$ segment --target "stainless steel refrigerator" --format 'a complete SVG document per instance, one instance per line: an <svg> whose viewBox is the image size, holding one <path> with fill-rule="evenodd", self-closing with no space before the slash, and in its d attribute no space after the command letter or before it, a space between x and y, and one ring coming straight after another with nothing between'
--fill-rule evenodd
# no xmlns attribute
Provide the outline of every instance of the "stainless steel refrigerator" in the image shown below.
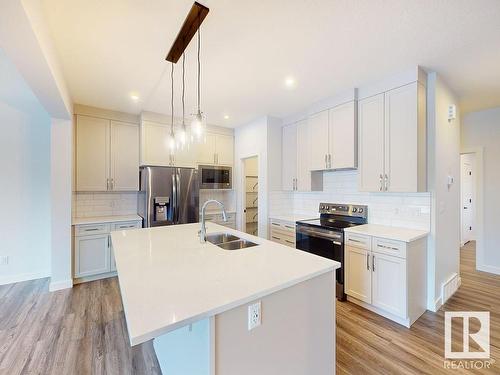
<svg viewBox="0 0 500 375"><path fill-rule="evenodd" d="M143 227L150 227L199 222L199 193L198 170L191 168L163 167L155 166L141 166L139 172L140 190L138 196L138 208L139 214L143 219Z"/></svg>

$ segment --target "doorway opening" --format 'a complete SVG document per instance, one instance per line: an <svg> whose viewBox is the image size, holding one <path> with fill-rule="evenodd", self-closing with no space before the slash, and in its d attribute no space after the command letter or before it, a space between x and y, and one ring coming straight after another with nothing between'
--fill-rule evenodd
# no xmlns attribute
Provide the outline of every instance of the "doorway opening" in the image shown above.
<svg viewBox="0 0 500 375"><path fill-rule="evenodd" d="M243 160L243 175L244 179L243 190L243 218L242 222L243 226L243 231L253 235L258 236L258 229L259 225L258 216L259 199L258 195L259 189L259 184L258 157L254 156Z"/></svg>
<svg viewBox="0 0 500 375"><path fill-rule="evenodd" d="M476 180L476 153L466 153L460 155L461 175L460 183L461 205L461 246L464 246L468 242L476 240L476 230L477 226L476 217L476 197L477 193Z"/></svg>

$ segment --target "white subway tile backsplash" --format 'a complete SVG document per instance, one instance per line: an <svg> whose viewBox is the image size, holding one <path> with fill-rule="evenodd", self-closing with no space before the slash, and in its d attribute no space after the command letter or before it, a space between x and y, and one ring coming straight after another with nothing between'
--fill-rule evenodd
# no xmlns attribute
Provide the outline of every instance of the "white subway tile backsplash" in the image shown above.
<svg viewBox="0 0 500 375"><path fill-rule="evenodd" d="M75 193L73 199L73 213L74 217L86 217L103 216L122 215L137 214L137 192L123 193L112 193Z"/></svg>
<svg viewBox="0 0 500 375"><path fill-rule="evenodd" d="M389 225L428 230L430 226L430 193L378 193L358 192L358 171L337 171L335 172L324 172L324 190L320 192L292 192L274 191L270 193L270 215L284 215L289 214L318 216L318 207L320 202L362 204L368 206L368 222L376 224Z"/></svg>

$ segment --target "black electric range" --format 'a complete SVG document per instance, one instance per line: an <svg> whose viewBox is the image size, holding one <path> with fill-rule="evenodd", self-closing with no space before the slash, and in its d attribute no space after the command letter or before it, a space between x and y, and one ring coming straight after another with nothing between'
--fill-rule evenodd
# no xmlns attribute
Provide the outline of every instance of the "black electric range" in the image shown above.
<svg viewBox="0 0 500 375"><path fill-rule="evenodd" d="M336 295L339 300L345 300L346 296L344 290L344 229L350 227L367 223L367 217L368 211L367 206L324 203L320 203L319 209L320 219L305 220L296 222L296 248L313 254L321 256L340 262L341 266L336 272Z"/></svg>

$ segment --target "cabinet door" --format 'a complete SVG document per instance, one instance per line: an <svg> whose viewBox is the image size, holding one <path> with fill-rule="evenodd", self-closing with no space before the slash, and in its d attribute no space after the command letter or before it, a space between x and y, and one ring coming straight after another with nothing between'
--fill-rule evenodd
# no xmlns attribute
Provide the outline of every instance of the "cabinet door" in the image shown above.
<svg viewBox="0 0 500 375"><path fill-rule="evenodd" d="M179 146L175 151L173 157L173 162L175 166L182 167L194 168L196 165L196 159L198 143L194 142L191 143L190 140L186 140L184 147ZM176 135L177 137L180 131L180 128L176 128Z"/></svg>
<svg viewBox="0 0 500 375"><path fill-rule="evenodd" d="M76 191L106 191L108 187L109 167L109 120L77 115L76 134Z"/></svg>
<svg viewBox="0 0 500 375"><path fill-rule="evenodd" d="M418 192L418 139L417 98L417 83L414 83L386 92L385 97L385 173L388 177L387 190L395 192Z"/></svg>
<svg viewBox="0 0 500 375"><path fill-rule="evenodd" d="M326 159L329 152L328 147L328 127L329 129L328 120L328 111L324 111L311 116L308 118L309 138L310 145L309 150L309 156L310 170L323 170L327 169Z"/></svg>
<svg viewBox="0 0 500 375"><path fill-rule="evenodd" d="M197 164L211 165L215 164L216 142L216 134L207 133L203 141L198 145L197 150Z"/></svg>
<svg viewBox="0 0 500 375"><path fill-rule="evenodd" d="M78 237L75 238L75 277L82 277L94 275L111 271L110 270L110 257L109 234L98 235Z"/></svg>
<svg viewBox="0 0 500 375"><path fill-rule="evenodd" d="M331 163L331 168L336 169L357 168L357 140L356 103L352 100L351 102L341 105L329 110L329 143Z"/></svg>
<svg viewBox="0 0 500 375"><path fill-rule="evenodd" d="M384 175L384 94L381 94L359 101L358 106L359 146L359 189L362 191L372 191L370 192L382 191L381 175Z"/></svg>
<svg viewBox="0 0 500 375"><path fill-rule="evenodd" d="M139 176L138 172L139 168L139 128L137 125L113 121L111 121L111 184L112 190L119 191L138 191L139 187Z"/></svg>
<svg viewBox="0 0 500 375"><path fill-rule="evenodd" d="M373 257L372 264L373 268L372 273L372 284L373 288L372 303L374 306L403 318L407 318L406 297L406 263L405 259L378 253L373 253Z"/></svg>
<svg viewBox="0 0 500 375"><path fill-rule="evenodd" d="M310 164L309 155L310 143L308 123L305 119L304 121L297 123L297 152L296 156L297 160L297 172L296 176L297 180L296 185L296 190L301 191L311 191L312 187Z"/></svg>
<svg viewBox="0 0 500 375"><path fill-rule="evenodd" d="M216 135L216 160L217 164L221 165L232 166L234 163L234 137L227 135Z"/></svg>
<svg viewBox="0 0 500 375"><path fill-rule="evenodd" d="M371 273L370 252L363 249L346 246L345 249L345 286L346 294L370 304L372 300L371 289L372 288Z"/></svg>
<svg viewBox="0 0 500 375"><path fill-rule="evenodd" d="M282 149L282 189L286 191L290 191L294 190L294 180L297 176L297 124L293 124L282 128L283 136L282 140L283 144Z"/></svg>
<svg viewBox="0 0 500 375"><path fill-rule="evenodd" d="M169 139L170 129L168 126L154 123L145 122L143 123L144 137L143 145L145 149L143 154L145 159L143 162L146 165L151 165L166 166L170 165L170 160Z"/></svg>

